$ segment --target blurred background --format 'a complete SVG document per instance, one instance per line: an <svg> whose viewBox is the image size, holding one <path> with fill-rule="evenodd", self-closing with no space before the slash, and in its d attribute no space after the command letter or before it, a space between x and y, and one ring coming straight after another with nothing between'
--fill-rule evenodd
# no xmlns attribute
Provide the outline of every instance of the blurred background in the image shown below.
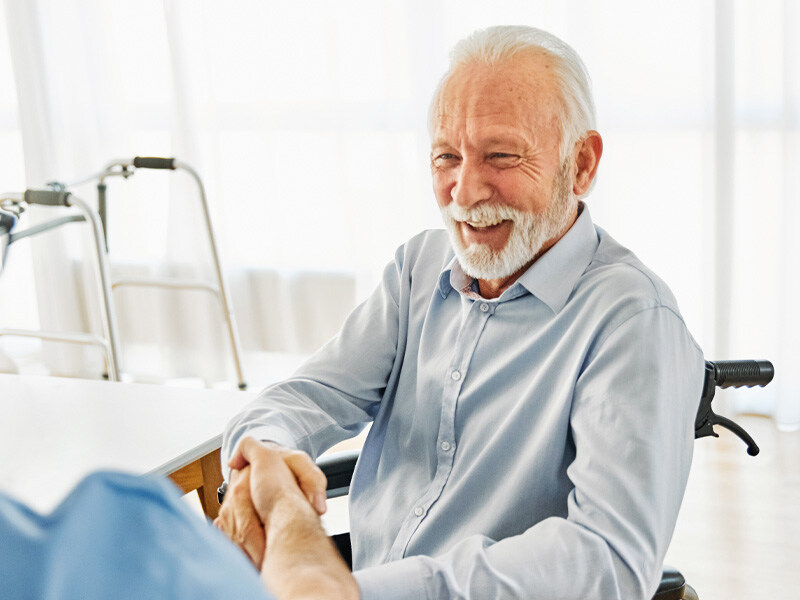
<svg viewBox="0 0 800 600"><path fill-rule="evenodd" d="M69 182L101 170L111 159L172 155L196 168L205 183L241 337L246 381L258 388L275 353L307 354L326 342L352 308L369 294L397 246L421 229L441 226L430 184L426 115L432 90L446 67L449 47L475 29L495 24L527 24L552 31L581 54L593 78L599 129L606 143L597 186L587 201L595 222L632 250L672 287L686 320L708 358L768 358L776 364L776 381L763 391L727 393L723 400L739 411L769 414L783 430L800 429L800 379L791 375L800 363L800 318L793 304L800 294L800 241L794 231L800 211L797 177L800 166L800 3L793 0L675 0L665 4L628 0L511 0L500 3L467 0L239 2L188 0L5 0L0 15L0 192L18 192L54 181ZM215 299L194 293L128 288L115 292L123 373L136 381L194 381L213 387L233 379L229 347ZM212 266L194 185L180 172L142 171L133 178L108 180L108 247L114 276L209 276ZM86 226L76 224L13 244L0 284L0 327L99 332L100 323ZM7 336L0 338L0 370L84 377L99 377L104 357L95 349ZM91 204L96 189L91 183L71 190ZM56 209L32 209L25 216L34 222Z"/></svg>

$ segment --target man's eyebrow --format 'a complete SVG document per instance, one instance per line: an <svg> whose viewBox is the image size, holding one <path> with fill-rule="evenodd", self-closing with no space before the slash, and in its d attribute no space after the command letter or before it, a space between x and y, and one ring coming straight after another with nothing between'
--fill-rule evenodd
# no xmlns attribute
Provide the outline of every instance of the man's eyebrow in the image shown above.
<svg viewBox="0 0 800 600"><path fill-rule="evenodd" d="M452 144L441 138L436 138L438 139L434 139L431 143L431 149L433 150L438 148L447 147L452 147Z"/></svg>

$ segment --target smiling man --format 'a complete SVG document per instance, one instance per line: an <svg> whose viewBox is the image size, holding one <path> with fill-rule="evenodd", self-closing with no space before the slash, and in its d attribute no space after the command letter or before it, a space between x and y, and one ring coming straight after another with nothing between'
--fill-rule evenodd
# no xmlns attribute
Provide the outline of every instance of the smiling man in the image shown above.
<svg viewBox="0 0 800 600"><path fill-rule="evenodd" d="M399 248L375 293L353 312L337 335L288 380L267 389L227 427L223 449L230 456L246 436L278 449L296 476L310 503L322 513L324 482L310 459L372 423L352 482L350 500L354 574L362 599L503 598L646 599L655 591L691 464L694 419L702 385L703 359L667 287L632 254L592 222L588 207L579 200L590 191L602 153L588 77L578 54L552 34L526 27L496 27L474 33L454 47L450 66L434 96L430 115L432 185L448 230L423 232ZM218 524L259 565L263 551L263 525L257 517L248 472L231 472L233 495L223 506Z"/></svg>

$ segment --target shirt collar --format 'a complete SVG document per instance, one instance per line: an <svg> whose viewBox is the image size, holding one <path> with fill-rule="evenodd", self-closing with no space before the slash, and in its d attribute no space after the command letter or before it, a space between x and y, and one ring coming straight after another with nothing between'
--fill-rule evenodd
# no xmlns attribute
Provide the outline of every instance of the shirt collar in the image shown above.
<svg viewBox="0 0 800 600"><path fill-rule="evenodd" d="M521 295L520 286L544 302L555 313L559 312L566 303L579 278L591 261L598 245L598 238L587 206L581 202L581 211L576 221L567 233L551 248L534 263L511 287L501 294L499 301L508 300ZM439 291L444 298L453 290L462 290L470 285L473 279L464 273L455 255L440 273L438 284Z"/></svg>

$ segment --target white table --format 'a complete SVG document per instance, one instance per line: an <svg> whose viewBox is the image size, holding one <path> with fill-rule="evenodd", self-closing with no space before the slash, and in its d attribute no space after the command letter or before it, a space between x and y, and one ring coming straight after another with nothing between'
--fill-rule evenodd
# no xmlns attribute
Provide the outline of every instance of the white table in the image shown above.
<svg viewBox="0 0 800 600"><path fill-rule="evenodd" d="M170 476L185 493L197 489L206 514L212 517L217 514L216 490L222 479L219 458L222 431L227 421L255 396L255 392L176 388L152 385L0 374L0 489L41 512L49 512L86 474L99 469L116 469L140 474L151 473Z"/></svg>

